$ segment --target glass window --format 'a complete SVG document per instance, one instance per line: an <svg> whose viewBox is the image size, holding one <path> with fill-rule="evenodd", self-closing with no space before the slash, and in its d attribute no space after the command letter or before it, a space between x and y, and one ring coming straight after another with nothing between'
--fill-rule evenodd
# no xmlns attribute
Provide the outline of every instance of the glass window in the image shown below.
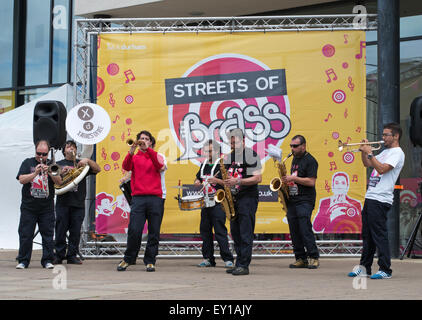
<svg viewBox="0 0 422 320"><path fill-rule="evenodd" d="M48 84L49 68L49 61L50 25L50 0L27 0L27 10L26 43L25 72L25 86L37 85Z"/></svg>
<svg viewBox="0 0 422 320"><path fill-rule="evenodd" d="M0 91L0 115L4 113L13 109L14 109L15 105L14 95L14 91Z"/></svg>
<svg viewBox="0 0 422 320"><path fill-rule="evenodd" d="M413 16L400 18L400 37L407 37L418 36L422 35L422 15L417 15L419 16Z"/></svg>
<svg viewBox="0 0 422 320"><path fill-rule="evenodd" d="M23 96L23 104L25 104L35 99L39 98L53 90L57 89L57 87L47 87L45 88L38 88L21 90L18 92L19 96Z"/></svg>
<svg viewBox="0 0 422 320"><path fill-rule="evenodd" d="M67 82L68 61L69 37L69 30L70 26L69 15L69 0L54 0L53 15L53 46L52 79L52 83L63 83Z"/></svg>
<svg viewBox="0 0 422 320"><path fill-rule="evenodd" d="M0 12L0 30L2 30L0 34L0 75L1 73L0 82L0 88L8 88L12 86L12 77L13 55L13 27L14 5L14 0L3 0Z"/></svg>

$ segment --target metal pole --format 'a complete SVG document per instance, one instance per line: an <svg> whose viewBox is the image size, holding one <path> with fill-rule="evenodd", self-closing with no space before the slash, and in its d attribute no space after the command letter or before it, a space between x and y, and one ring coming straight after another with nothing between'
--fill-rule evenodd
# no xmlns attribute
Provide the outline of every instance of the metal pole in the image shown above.
<svg viewBox="0 0 422 320"><path fill-rule="evenodd" d="M390 122L395 122L400 123L400 94L399 90L400 78L400 74L399 70L400 66L399 35L399 0L378 0L378 49L377 47L378 56L378 132L382 134L383 125ZM388 215L387 225L391 256L396 259L399 255L399 190L394 190L394 203Z"/></svg>

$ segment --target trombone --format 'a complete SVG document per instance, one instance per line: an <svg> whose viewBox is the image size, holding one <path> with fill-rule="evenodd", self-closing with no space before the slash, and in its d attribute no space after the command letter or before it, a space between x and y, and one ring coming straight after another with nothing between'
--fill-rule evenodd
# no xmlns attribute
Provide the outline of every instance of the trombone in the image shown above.
<svg viewBox="0 0 422 320"><path fill-rule="evenodd" d="M338 149L340 152L344 150L344 148L347 148L348 149L353 146L370 145L373 152L374 151L381 149L382 145L383 143L384 145L384 141L367 142L355 143L345 143L340 140L338 142ZM352 149L351 152L358 152L361 150L357 149Z"/></svg>

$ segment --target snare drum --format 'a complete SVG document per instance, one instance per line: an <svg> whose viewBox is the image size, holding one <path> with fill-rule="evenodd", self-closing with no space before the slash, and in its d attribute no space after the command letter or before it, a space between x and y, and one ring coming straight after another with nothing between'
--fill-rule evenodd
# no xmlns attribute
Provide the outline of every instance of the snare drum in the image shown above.
<svg viewBox="0 0 422 320"><path fill-rule="evenodd" d="M201 195L189 195L191 196L186 196L179 199L179 206L180 210L187 211L195 210L198 209L202 209L205 205L204 201L204 197Z"/></svg>

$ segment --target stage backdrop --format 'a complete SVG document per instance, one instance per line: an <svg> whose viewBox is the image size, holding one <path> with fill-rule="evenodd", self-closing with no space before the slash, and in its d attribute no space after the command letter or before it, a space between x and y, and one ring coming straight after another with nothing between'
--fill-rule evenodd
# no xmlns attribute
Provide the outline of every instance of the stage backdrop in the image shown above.
<svg viewBox="0 0 422 320"><path fill-rule="evenodd" d="M361 228L361 211L365 190L366 172L361 162L359 153L338 150L338 141L358 142L366 136L365 33L360 31L332 32L206 33L122 34L102 34L98 41L98 58L97 103L106 109L112 121L111 130L107 138L97 145L97 160L103 171L97 175L96 196L96 230L100 233L123 233L127 230L129 207L119 187L119 180L123 175L121 164L129 148L124 142L142 130L149 130L157 140L156 150L166 156L168 167L165 175L167 195L161 233L199 233L200 211L181 211L175 198L181 190L185 196L193 193L192 185L202 159L199 150L208 138L213 137L223 144L223 152L228 152L226 131L236 127L244 129L246 133L246 144L258 152L264 169L260 192L260 201L256 217L256 233L289 233L288 224L276 194L269 190L268 184L277 173L273 160L267 156L265 150L270 143L283 149L283 159L290 151L289 144L293 135L302 134L307 138L307 150L318 160L317 200L312 219L315 232L336 233L359 233ZM180 184L190 188L182 190L173 187ZM289 173L291 158L285 162Z"/></svg>

